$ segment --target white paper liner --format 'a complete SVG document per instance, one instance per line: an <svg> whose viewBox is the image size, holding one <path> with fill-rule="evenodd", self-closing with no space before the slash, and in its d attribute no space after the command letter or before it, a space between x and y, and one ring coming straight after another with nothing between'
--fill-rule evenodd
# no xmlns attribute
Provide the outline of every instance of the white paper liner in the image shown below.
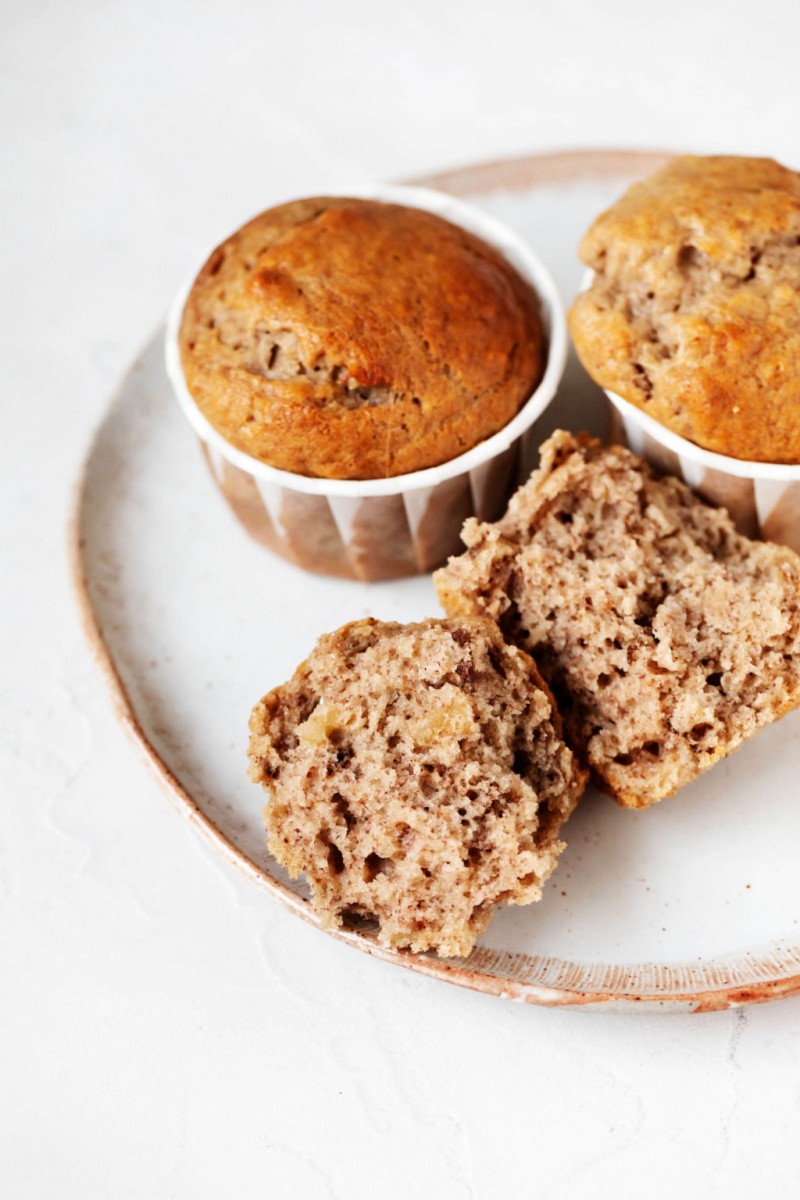
<svg viewBox="0 0 800 1200"><path fill-rule="evenodd" d="M707 450L675 433L648 414L609 389L604 389L611 407L613 436L623 439L634 452L646 458L661 470L676 475L711 502L727 508L737 528L748 536L758 535L800 551L800 464L772 464L738 459ZM588 268L581 281L581 291L589 290L595 272Z"/></svg>
<svg viewBox="0 0 800 1200"><path fill-rule="evenodd" d="M705 450L674 433L616 393L605 390L616 417L615 427L630 447L661 469L677 475L707 499L728 509L738 529L749 536L759 535L800 551L800 465L761 463L736 459Z"/></svg>

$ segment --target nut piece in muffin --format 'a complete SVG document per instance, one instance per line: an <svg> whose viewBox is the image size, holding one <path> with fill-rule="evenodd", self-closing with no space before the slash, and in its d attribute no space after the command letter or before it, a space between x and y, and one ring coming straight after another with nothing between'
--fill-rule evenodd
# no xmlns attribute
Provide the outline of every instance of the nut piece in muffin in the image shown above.
<svg viewBox="0 0 800 1200"><path fill-rule="evenodd" d="M605 448L593 438L558 432L541 447L541 466L513 497L506 515L494 525L468 521L463 534L468 550L435 575L441 602L448 613L482 614L496 619L509 639L533 654L560 707L568 743L578 750L601 787L626 807L641 808L669 795L800 702L800 558L787 548L749 540L736 532L726 510L706 506L677 478L659 476L643 461L618 445Z"/></svg>
<svg viewBox="0 0 800 1200"><path fill-rule="evenodd" d="M264 811L270 850L293 876L306 872L315 908L327 927L340 926L347 913L377 919L382 944L448 955L467 955L489 922L495 905L536 901L564 846L556 836L584 790L585 776L560 737L559 717L530 657L504 643L494 623L478 617L406 625L362 619L324 636L290 681L269 693L253 710L250 725L250 777L272 793Z"/></svg>
<svg viewBox="0 0 800 1200"><path fill-rule="evenodd" d="M506 426L529 397L543 373L545 349L538 299L530 285L499 252L469 232L425 210L377 201L325 197L298 200L264 212L215 249L195 280L185 306L179 336L182 366L189 391L204 417L234 446L273 467L308 476L342 479L374 479L417 471L455 458Z"/></svg>
<svg viewBox="0 0 800 1200"><path fill-rule="evenodd" d="M581 242L580 257L595 273L590 287L575 299L568 323L581 361L596 381L640 408L678 434L711 451L741 459L777 463L800 463L800 174L763 158L684 156L676 159L643 183L636 184L595 221Z"/></svg>

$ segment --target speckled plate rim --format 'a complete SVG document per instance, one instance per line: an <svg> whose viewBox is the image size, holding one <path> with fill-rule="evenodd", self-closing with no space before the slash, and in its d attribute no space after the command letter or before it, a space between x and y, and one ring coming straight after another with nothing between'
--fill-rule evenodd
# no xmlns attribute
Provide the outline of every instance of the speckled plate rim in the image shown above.
<svg viewBox="0 0 800 1200"><path fill-rule="evenodd" d="M383 947L370 930L344 929L325 930L338 939L380 959L472 990L543 1006L576 1006L596 1011L609 1009L709 1012L786 997L800 992L800 945L758 955L745 954L688 967L642 963L620 964L586 964L477 947L468 960L446 960ZM178 809L226 859L290 911L321 930L322 923L305 900L255 864L213 824L147 738L131 698L123 682L90 595L84 554L83 513L87 473L96 444L93 439L77 481L68 529L70 571L85 634L121 725ZM482 163L431 175L411 182L466 196L592 179L645 175L664 163L668 152L620 150L574 150Z"/></svg>

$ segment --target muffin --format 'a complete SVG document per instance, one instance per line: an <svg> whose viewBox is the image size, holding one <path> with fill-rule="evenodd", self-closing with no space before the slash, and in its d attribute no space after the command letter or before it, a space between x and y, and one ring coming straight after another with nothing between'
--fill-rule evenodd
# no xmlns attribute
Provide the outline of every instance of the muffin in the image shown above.
<svg viewBox="0 0 800 1200"><path fill-rule="evenodd" d="M542 446L540 467L514 497L505 516L495 524L467 523L463 536L468 549L435 576L440 599L448 614L478 614L494 618L509 639L532 654L556 698L565 723L566 740L589 766L596 781L625 807L638 808L653 804L696 777L752 735L800 702L800 558L789 549L752 541L736 532L726 511L705 505L679 479L658 476L645 462L620 446L604 447L593 438L558 432Z"/></svg>
<svg viewBox="0 0 800 1200"><path fill-rule="evenodd" d="M581 361L595 380L682 437L710 451L738 459L777 464L800 464L800 175L768 158L684 156L676 159L643 183L636 184L592 225L580 244L580 257L594 272L590 286L575 300L569 315L569 326Z"/></svg>
<svg viewBox="0 0 800 1200"><path fill-rule="evenodd" d="M274 468L306 476L340 480L375 480L415 472L452 460L501 429L514 417L542 377L545 357L544 333L536 292L499 251L465 229L421 208L366 199L318 197L294 201L260 214L215 249L197 276L185 303L179 333L181 363L188 390L202 414L233 447Z"/></svg>
<svg viewBox="0 0 800 1200"><path fill-rule="evenodd" d="M196 321L193 313L206 288L212 297L215 262L177 296L168 316L165 343L167 372L184 416L199 440L211 477L241 528L254 540L307 571L367 581L394 579L432 570L458 549L461 524L470 514L491 521L501 514L513 489L532 425L555 394L566 361L567 333L560 296L548 271L520 236L484 212L431 189L379 185L346 202L328 198L304 235L291 204L281 242L291 243L293 265L282 268L276 239L256 246L242 269L256 274L256 251L265 250L267 276L251 290L243 274L230 294L248 318L234 321L224 340L235 339L227 350L216 337L216 311ZM416 280L433 274L429 236L406 253L372 254L387 280L379 287L357 263L345 264L344 242L325 234L329 222L363 225L367 214L411 211L441 233L452 269L435 277L450 287L437 306ZM330 339L288 318L269 323L258 319L260 289L306 318L301 293L281 290L294 276L303 292L324 295ZM197 359L197 341L184 335L184 323L194 321L213 355L231 353L230 371L218 361L205 387L213 409L221 404L228 437L213 423L187 385ZM321 263L306 261L298 242L319 224L337 264L341 297L331 291L329 269L307 288L305 280ZM500 408L515 409L521 372L539 381L513 416L492 435L438 464L387 476L425 461L434 444L444 453L460 449L496 422ZM520 309L530 309L535 298L528 338L521 342L505 333L492 345L508 348L505 366L475 350L488 343L494 310L510 312L509 327L519 325ZM366 476L334 478L282 469L257 456L254 439L265 441L283 465ZM405 354L403 388L393 377L384 388L377 366L389 364L392 345ZM459 274L467 261L486 282L477 301ZM438 418L456 399L446 389L462 387L461 420ZM420 341L429 360L425 388L416 385ZM384 292L398 317L377 328ZM405 304L419 309L409 327L397 280L406 280ZM493 385L499 372L511 381L500 402ZM253 392L267 424L250 411ZM246 338L235 333L250 320L253 328ZM457 251L478 244L480 255ZM469 394L464 381L469 373L475 386ZM463 361L463 378L453 371ZM264 435L270 422L275 438Z"/></svg>
<svg viewBox="0 0 800 1200"><path fill-rule="evenodd" d="M561 739L559 717L530 657L505 643L493 622L475 617L404 625L363 619L324 636L290 681L269 693L253 710L250 725L250 777L271 792L264 814L270 851L295 876L306 873L314 907L328 928L341 925L346 914L377 919L382 944L448 955L467 955L498 904L525 904L538 899L563 847L557 835L584 790L585 776Z"/></svg>

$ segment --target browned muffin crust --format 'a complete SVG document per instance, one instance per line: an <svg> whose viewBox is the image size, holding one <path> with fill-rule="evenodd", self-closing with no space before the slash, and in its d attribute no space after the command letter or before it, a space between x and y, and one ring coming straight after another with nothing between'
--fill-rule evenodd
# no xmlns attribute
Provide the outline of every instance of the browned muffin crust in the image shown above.
<svg viewBox="0 0 800 1200"><path fill-rule="evenodd" d="M531 287L496 250L468 232L427 211L359 199L311 198L286 204L257 216L214 251L193 284L183 315L179 340L187 387L203 414L232 445L274 467L304 475L346 479L371 479L404 474L448 461L500 430L516 414L541 377L545 350L537 297Z"/></svg>
<svg viewBox="0 0 800 1200"><path fill-rule="evenodd" d="M495 525L467 521L463 536L469 549L435 576L441 601L448 614L482 614L496 619L508 637L532 653L558 700L569 742L584 756L598 783L626 807L644 807L672 793L800 701L800 558L789 549L739 536L725 510L704 505L679 479L658 476L646 463L620 446L603 447L595 439L558 432L543 446L541 466L513 498L506 515Z"/></svg>
<svg viewBox="0 0 800 1200"><path fill-rule="evenodd" d="M250 725L250 776L272 793L264 812L271 852L294 875L306 872L314 905L328 927L340 925L346 913L376 918L384 944L449 955L467 955L498 903L525 904L538 899L564 845L556 836L584 790L585 776L561 738L559 718L550 695L527 654L505 645L494 622L470 618L403 625L362 619L324 637L289 682L271 692L254 708Z"/></svg>
<svg viewBox="0 0 800 1200"><path fill-rule="evenodd" d="M643 183L637 184L595 222L581 242L580 258L596 272L591 287L575 300L568 323L581 361L597 382L634 404L677 433L707 449L741 459L780 463L800 463L800 175L771 160L758 158L686 156L676 159Z"/></svg>

